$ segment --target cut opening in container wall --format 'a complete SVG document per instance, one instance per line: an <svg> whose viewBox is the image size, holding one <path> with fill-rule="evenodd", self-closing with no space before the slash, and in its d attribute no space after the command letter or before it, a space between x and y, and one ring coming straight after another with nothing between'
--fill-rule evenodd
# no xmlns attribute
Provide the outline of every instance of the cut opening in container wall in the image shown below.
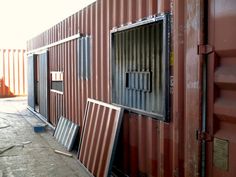
<svg viewBox="0 0 236 177"><path fill-rule="evenodd" d="M150 116L157 119L168 121L169 117L169 66L169 15L166 14L116 29L111 31L111 47L112 51L111 58L111 65L112 74L111 72L112 96L112 103L117 104L133 112Z"/></svg>
<svg viewBox="0 0 236 177"><path fill-rule="evenodd" d="M51 74L51 78L50 91L53 92L60 94L63 94L63 89L64 91L63 87L64 83L63 82L63 72L56 71L52 71Z"/></svg>

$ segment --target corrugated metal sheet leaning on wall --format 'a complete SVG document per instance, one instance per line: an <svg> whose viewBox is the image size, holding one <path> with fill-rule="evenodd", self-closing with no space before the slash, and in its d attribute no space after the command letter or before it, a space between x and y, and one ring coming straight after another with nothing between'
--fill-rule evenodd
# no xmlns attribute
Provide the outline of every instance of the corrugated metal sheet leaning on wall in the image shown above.
<svg viewBox="0 0 236 177"><path fill-rule="evenodd" d="M26 50L22 49L0 49L0 97L18 96L23 95L27 95L27 72L26 74L27 69Z"/></svg>

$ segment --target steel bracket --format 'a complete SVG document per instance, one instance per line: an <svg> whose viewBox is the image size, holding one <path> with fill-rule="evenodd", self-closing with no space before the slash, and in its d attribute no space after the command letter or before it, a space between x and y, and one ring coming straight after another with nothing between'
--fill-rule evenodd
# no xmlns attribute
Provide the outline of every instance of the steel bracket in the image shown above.
<svg viewBox="0 0 236 177"><path fill-rule="evenodd" d="M213 52L214 51L213 46L206 44L208 45L199 44L197 47L197 51L198 55L207 55Z"/></svg>
<svg viewBox="0 0 236 177"><path fill-rule="evenodd" d="M207 132L203 132L199 130L197 130L196 133L196 138L198 141L202 141L211 142L213 141L213 136Z"/></svg>

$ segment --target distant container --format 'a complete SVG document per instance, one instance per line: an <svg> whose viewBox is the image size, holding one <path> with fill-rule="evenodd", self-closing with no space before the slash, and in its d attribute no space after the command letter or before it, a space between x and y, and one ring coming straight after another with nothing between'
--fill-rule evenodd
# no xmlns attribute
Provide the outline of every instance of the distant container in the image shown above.
<svg viewBox="0 0 236 177"><path fill-rule="evenodd" d="M27 68L26 51L23 49L0 49L0 98L3 97L18 96L27 95Z"/></svg>

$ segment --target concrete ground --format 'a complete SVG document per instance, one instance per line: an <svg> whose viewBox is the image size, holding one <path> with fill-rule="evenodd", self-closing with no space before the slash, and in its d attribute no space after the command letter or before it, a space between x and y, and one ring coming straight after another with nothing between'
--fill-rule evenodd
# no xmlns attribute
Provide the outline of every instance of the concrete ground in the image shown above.
<svg viewBox="0 0 236 177"><path fill-rule="evenodd" d="M0 177L69 177L84 177L88 176L85 170L81 167L76 159L76 155L74 153L72 158L57 154L54 151L54 149L60 150L66 152L66 150L60 145L57 142L52 135L53 131L48 128L46 132L42 133L35 133L33 130L32 125L41 121L39 120L29 111L27 109L26 97L17 97L15 98L0 99ZM11 146L15 146L13 148L1 153L3 149Z"/></svg>

